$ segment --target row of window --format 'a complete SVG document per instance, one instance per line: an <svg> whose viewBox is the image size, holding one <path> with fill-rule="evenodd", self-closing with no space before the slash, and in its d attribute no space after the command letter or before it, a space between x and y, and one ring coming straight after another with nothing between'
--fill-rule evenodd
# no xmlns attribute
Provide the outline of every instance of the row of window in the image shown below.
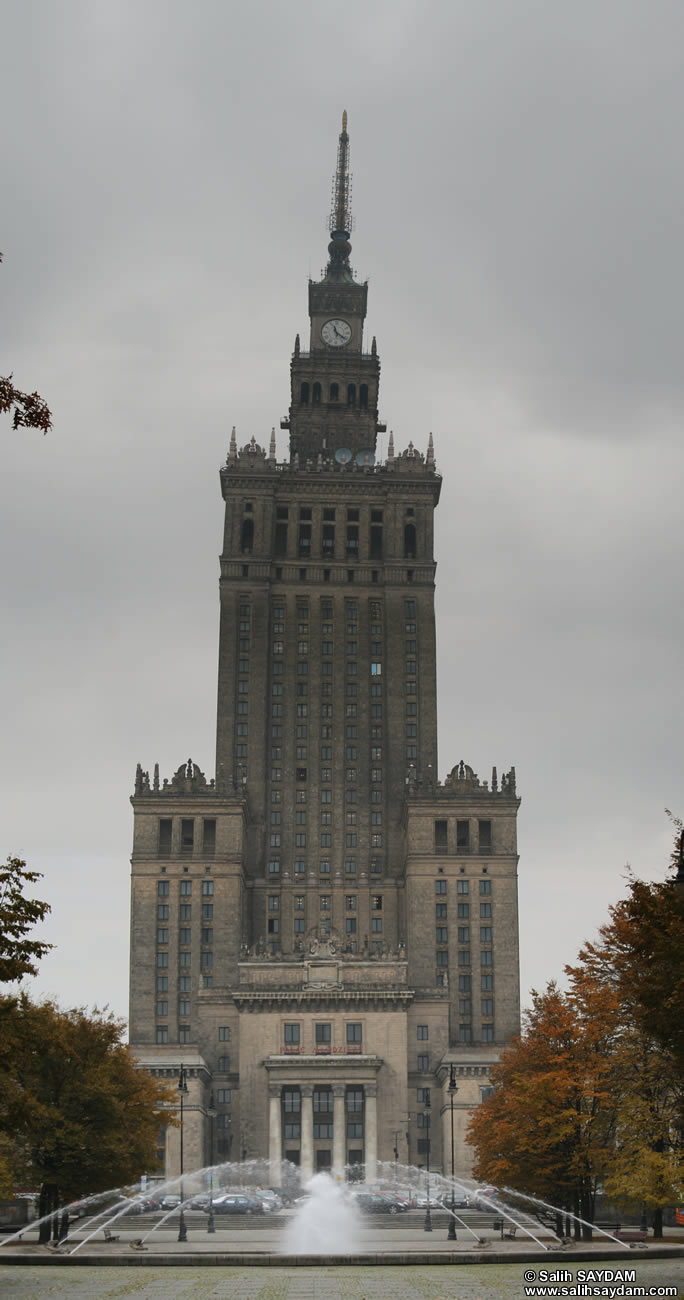
<svg viewBox="0 0 684 1300"><path fill-rule="evenodd" d="M286 1046L300 1046L302 1041L301 1034L301 1022L285 1022L283 1029L283 1040ZM317 1022L314 1027L314 1039L316 1046L324 1046L331 1045L333 1041L331 1022ZM345 1026L345 1044L359 1046L362 1042L362 1024L357 1022L347 1022Z"/></svg>
<svg viewBox="0 0 684 1300"><path fill-rule="evenodd" d="M451 844L452 851L458 854L468 854L471 850L470 821L465 819L456 821L456 836L455 845ZM492 848L492 824L490 819L479 819L478 825L477 852L482 853L490 853ZM434 822L434 846L436 852L447 852L449 848L449 825L447 819L439 819Z"/></svg>
<svg viewBox="0 0 684 1300"><path fill-rule="evenodd" d="M178 908L179 918L180 921L188 921L192 919L192 903L181 903ZM160 921L168 920L170 915L170 904L157 903L157 920ZM201 906L201 917L202 921L212 920L214 912L214 903L203 903Z"/></svg>
<svg viewBox="0 0 684 1300"><path fill-rule="evenodd" d="M285 1116L301 1113L301 1092L299 1087L295 1086L282 1087L281 1094L281 1105ZM334 1095L331 1087L321 1086L313 1089L313 1107L314 1113L325 1113L332 1114L334 1110ZM364 1092L362 1087L349 1086L345 1090L345 1109L348 1114L363 1115L364 1107Z"/></svg>
<svg viewBox="0 0 684 1300"><path fill-rule="evenodd" d="M177 846L181 857L192 857L196 847L200 847L201 855L206 858L214 858L216 849L216 818L201 818L202 831L201 847L196 839L195 826L195 818L181 818L180 823L180 838ZM173 851L173 818L159 818L158 857L170 857Z"/></svg>
<svg viewBox="0 0 684 1300"><path fill-rule="evenodd" d="M300 383L300 405L318 405L322 402L323 392L321 383L316 381L311 384L307 380ZM360 407L368 407L368 385L363 383L358 386L354 383L347 383L346 388L346 399L347 405L355 405L357 400L357 392ZM340 401L340 386L338 382L331 382L328 388L327 402L336 403Z"/></svg>
<svg viewBox="0 0 684 1300"><path fill-rule="evenodd" d="M378 912L383 910L383 894L372 894L371 899L371 911ZM281 895L268 895L268 912L279 912ZM331 894L319 894L319 906L321 911L327 911L331 909ZM355 911L357 906L357 895L345 895L345 909L351 911ZM294 911L305 911L305 897L301 895L294 895Z"/></svg>
<svg viewBox="0 0 684 1300"><path fill-rule="evenodd" d="M274 877L281 874L281 858L273 858L269 860L268 867L269 876ZM369 864L369 871L374 874L381 874L383 869L383 862L381 857L370 857ZM331 875L331 861L329 857L319 859L318 868L320 875ZM306 859L295 859L293 866L295 876L305 874L307 869ZM356 874L357 868L357 858L345 858L345 874L352 875Z"/></svg>
<svg viewBox="0 0 684 1300"><path fill-rule="evenodd" d="M462 895L468 895L470 892L470 883L468 879L462 878L457 878L456 885L457 894ZM439 879L435 881L435 892L438 896L447 894L447 879ZM491 880L487 879L480 879L479 884L479 891L481 895L491 894Z"/></svg>
<svg viewBox="0 0 684 1300"><path fill-rule="evenodd" d="M191 878L179 880L179 895L182 897L188 897L192 895L193 891L193 882ZM201 882L201 893L204 898L210 897L214 895L214 880L205 878ZM159 898L165 898L170 896L170 881L168 880L159 880L157 883L157 894Z"/></svg>
<svg viewBox="0 0 684 1300"><path fill-rule="evenodd" d="M457 917L460 919L469 919L470 915L470 903L459 902L457 905ZM492 915L492 904L489 902L479 902L480 918L490 918ZM436 920L447 919L447 903L435 903L435 910ZM491 885L491 881L482 881L481 884ZM482 892L492 892L488 889Z"/></svg>

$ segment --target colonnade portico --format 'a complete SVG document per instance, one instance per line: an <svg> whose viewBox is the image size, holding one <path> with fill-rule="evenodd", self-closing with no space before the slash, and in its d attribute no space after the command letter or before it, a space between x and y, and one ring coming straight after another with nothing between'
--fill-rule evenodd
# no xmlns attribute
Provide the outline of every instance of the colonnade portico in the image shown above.
<svg viewBox="0 0 684 1300"><path fill-rule="evenodd" d="M352 1078L302 1081L292 1078L281 1081L269 1080L269 1118L268 1141L269 1160L276 1163L287 1156L289 1138L283 1136L283 1107L293 1105L292 1117L297 1117L292 1127L299 1129L298 1152L301 1177L306 1180L316 1171L318 1155L327 1157L319 1168L329 1169L333 1176L342 1178L353 1149L357 1156L356 1162L363 1167L366 1181L373 1181L377 1175L378 1136L377 1129L377 1084ZM332 1126L327 1122L324 1126L326 1139L315 1139L314 1092L319 1096L332 1093ZM353 1126L354 1136L349 1136L349 1126Z"/></svg>

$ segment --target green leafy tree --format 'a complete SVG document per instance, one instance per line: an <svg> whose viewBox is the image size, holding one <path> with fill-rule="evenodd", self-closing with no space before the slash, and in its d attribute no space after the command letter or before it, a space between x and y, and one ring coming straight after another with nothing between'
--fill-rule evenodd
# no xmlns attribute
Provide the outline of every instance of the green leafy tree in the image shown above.
<svg viewBox="0 0 684 1300"><path fill-rule="evenodd" d="M28 938L30 930L51 910L48 904L25 896L25 887L33 884L42 877L40 873L27 870L25 860L10 857L0 867L0 983L9 983L21 980L25 975L38 973L35 962L43 957L53 945Z"/></svg>
<svg viewBox="0 0 684 1300"><path fill-rule="evenodd" d="M175 1122L165 1107L173 1098L166 1085L138 1068L123 1041L124 1023L110 1014L80 1008L64 1011L51 1001L35 1003L23 994L0 999L0 1068L4 1084L0 1093L0 1132L4 1138L6 1159L16 1181L29 1186L41 1185L41 1214L49 1214L75 1199L133 1181L145 1170L155 1167L158 1137L162 1125ZM42 1234L49 1236L49 1223Z"/></svg>

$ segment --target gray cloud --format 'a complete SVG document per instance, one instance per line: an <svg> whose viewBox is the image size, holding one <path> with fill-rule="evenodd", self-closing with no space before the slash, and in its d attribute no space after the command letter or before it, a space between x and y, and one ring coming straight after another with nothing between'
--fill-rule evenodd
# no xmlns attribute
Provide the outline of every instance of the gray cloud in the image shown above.
<svg viewBox="0 0 684 1300"><path fill-rule="evenodd" d="M69 1002L96 1000L126 1011L129 796L136 760L169 772L189 755L212 769L221 505L217 473L231 430L264 441L288 405L289 355L296 331L306 335L306 280L325 259L325 221L341 110L349 109L356 217L353 262L370 284L369 332L376 333L383 362L381 406L400 446L434 434L444 485L437 532L441 771L462 757L481 773L516 762L523 801L520 831L524 989L557 974L622 890L623 863L658 876L670 850L664 804L681 812L682 454L682 182L679 160L684 19L680 3L582 0L571 6L414 2L255 4L52 5L31 0L5 14L2 86L6 139L2 285L8 321L0 370L49 397L56 423L49 438L5 429L0 440L6 636L2 695L5 846L45 872L43 892L54 904L48 934L58 945L37 983Z"/></svg>

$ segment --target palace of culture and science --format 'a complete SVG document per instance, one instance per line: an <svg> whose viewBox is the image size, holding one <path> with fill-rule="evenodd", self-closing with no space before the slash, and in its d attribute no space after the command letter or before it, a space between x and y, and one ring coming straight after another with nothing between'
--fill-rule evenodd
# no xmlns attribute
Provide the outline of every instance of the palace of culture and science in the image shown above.
<svg viewBox="0 0 684 1300"><path fill-rule="evenodd" d="M185 1171L226 1160L288 1158L305 1176L319 1168L374 1179L378 1161L424 1164L446 1169L450 1141L448 1081L452 1064L458 1089L455 1104L456 1170L466 1176L472 1164L465 1133L468 1113L489 1087L489 1069L519 1025L516 816L518 807L514 770L482 780L462 760L438 778L433 522L441 487L430 434L423 451L389 442L384 461L378 455L380 358L364 335L368 285L356 282L351 267L347 114L339 139L327 266L320 281L309 282L310 341L292 352L288 458L278 462L275 443L238 446L234 432L220 480L226 512L221 556L216 769L213 779L188 760L166 779L137 768L133 809L130 1016L131 1050L145 1068L172 1081L184 1065L188 1087L184 1110ZM178 1172L178 1130L169 1126L160 1157L167 1176Z"/></svg>

